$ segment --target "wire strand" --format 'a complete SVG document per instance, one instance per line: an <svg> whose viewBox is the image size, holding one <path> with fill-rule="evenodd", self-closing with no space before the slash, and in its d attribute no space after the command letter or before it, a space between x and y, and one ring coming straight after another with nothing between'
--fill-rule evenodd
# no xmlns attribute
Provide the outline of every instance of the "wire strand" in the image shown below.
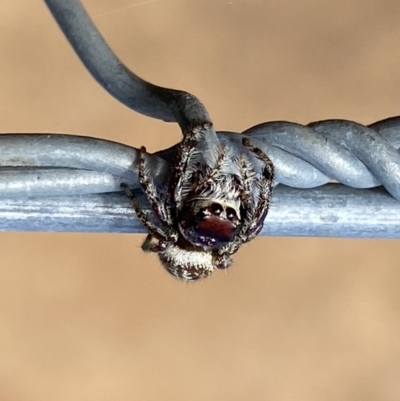
<svg viewBox="0 0 400 401"><path fill-rule="evenodd" d="M278 236L317 236L375 238L400 238L400 203L382 189L358 190L336 184L329 184L316 189L302 190L278 186L275 191L267 222L264 226L261 235ZM112 194L100 194L48 197L0 199L0 231L98 232L117 233L146 233L145 229L137 219L129 200L124 194L110 193Z"/></svg>

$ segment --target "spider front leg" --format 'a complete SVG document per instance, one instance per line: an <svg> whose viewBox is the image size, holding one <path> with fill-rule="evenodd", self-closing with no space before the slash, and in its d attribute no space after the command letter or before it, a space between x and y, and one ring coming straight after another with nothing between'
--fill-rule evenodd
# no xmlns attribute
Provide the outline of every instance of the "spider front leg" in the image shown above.
<svg viewBox="0 0 400 401"><path fill-rule="evenodd" d="M221 171L223 167L227 160L228 156L227 149L225 145L221 145L218 151L217 158L213 167L206 168L204 174L198 169L196 172L197 175L194 177L196 181L196 193L200 193L204 189L210 186L219 175L221 175Z"/></svg>
<svg viewBox="0 0 400 401"><path fill-rule="evenodd" d="M241 217L242 221L239 229L235 235L232 241L218 249L217 253L218 257L218 264L225 265L232 255L237 252L241 245L248 240L247 238L248 230L253 221L255 212L253 196L251 189L251 186L255 179L255 175L250 164L242 154L238 160L240 175L240 179L238 179L236 184L239 190L239 195L242 208L244 213ZM219 268L225 268L224 266Z"/></svg>
<svg viewBox="0 0 400 401"><path fill-rule="evenodd" d="M262 176L261 178L257 178L257 184L259 188L258 202L252 218L252 221L247 230L247 238L246 242L251 240L256 237L262 228L265 219L268 213L273 189L274 173L274 168L272 162L264 152L260 149L251 144L250 140L247 137L242 140L243 145L251 151L264 164Z"/></svg>
<svg viewBox="0 0 400 401"><path fill-rule="evenodd" d="M218 251L218 262L223 266L230 257L239 249L242 244L252 240L257 236L262 228L265 219L269 209L270 199L272 194L274 173L274 169L271 161L260 149L253 146L247 138L243 138L243 145L251 151L264 163L263 174L261 179L256 177L249 162L243 156L239 161L239 166L241 174L240 191L240 199L245 212L242 224L234 239L229 243L222 247ZM251 185L254 185L255 181L259 188L259 192L256 205L252 197Z"/></svg>
<svg viewBox="0 0 400 401"><path fill-rule="evenodd" d="M151 221L149 217L147 212L143 211L140 205L138 200L134 194L130 189L126 183L121 183L121 187L131 201L135 212L138 218L146 228L150 235L162 240L172 241L176 241L178 237L178 233L175 232L172 228L164 226L160 228Z"/></svg>
<svg viewBox="0 0 400 401"><path fill-rule="evenodd" d="M190 161L202 136L202 131L205 130L210 129L212 125L211 123L204 123L204 124L193 128L188 132L184 133L184 137L179 146L178 153L172 177L169 182L166 200L167 205L171 206L174 202L176 209L179 209L181 205L182 199L183 183L187 181L192 174L192 170L188 169Z"/></svg>
<svg viewBox="0 0 400 401"><path fill-rule="evenodd" d="M138 175L139 179L139 183L141 184L143 192L144 192L153 210L157 216L163 224L171 226L173 225L172 218L170 212L166 209L165 205L161 199L154 184L152 179L149 177L149 173L146 164L146 149L143 145L139 151Z"/></svg>

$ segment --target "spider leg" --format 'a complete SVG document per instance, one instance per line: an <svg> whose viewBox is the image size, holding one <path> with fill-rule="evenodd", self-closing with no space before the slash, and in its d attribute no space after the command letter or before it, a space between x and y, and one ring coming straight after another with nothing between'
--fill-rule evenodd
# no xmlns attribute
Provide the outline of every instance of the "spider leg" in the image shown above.
<svg viewBox="0 0 400 401"><path fill-rule="evenodd" d="M139 181L146 196L152 208L156 215L160 220L163 224L171 226L173 225L172 220L170 213L168 213L163 201L161 200L153 181L149 176L148 171L146 168L146 149L143 145L139 152L139 158L138 173Z"/></svg>
<svg viewBox="0 0 400 401"><path fill-rule="evenodd" d="M182 174L174 188L168 191L168 194L171 200L169 201L168 201L167 205L171 208L172 204L173 205L172 201L172 197L174 196L175 202L175 210L179 210L181 208L184 188L184 183L190 182L193 181L193 175L197 173L195 172L190 169L187 168L182 171ZM192 150L191 153L193 154Z"/></svg>
<svg viewBox="0 0 400 401"><path fill-rule="evenodd" d="M225 265L230 260L230 256L237 252L242 243L247 242L247 232L253 220L254 211L255 211L252 197L251 186L253 180L251 167L244 156L240 156L239 161L239 165L241 176L241 178L238 184L240 190L239 194L242 207L244 212L243 221L238 232L236 234L233 240L222 247L218 249L218 264Z"/></svg>
<svg viewBox="0 0 400 401"><path fill-rule="evenodd" d="M241 238L247 230L253 218L254 207L254 203L251 185L254 180L254 173L249 163L246 158L242 155L240 159L240 171L241 175L240 188L240 198L244 212L245 212L244 220L238 234Z"/></svg>
<svg viewBox="0 0 400 401"><path fill-rule="evenodd" d="M205 187L209 186L220 173L227 156L226 147L227 146L223 145L219 148L217 158L213 167L206 170L206 174L202 177L198 177L198 182L196 188L196 193L201 192Z"/></svg>
<svg viewBox="0 0 400 401"><path fill-rule="evenodd" d="M244 220L240 228L233 241L220 248L218 251L219 262L223 265L227 259L237 251L242 244L255 238L262 228L262 224L268 212L273 188L274 169L271 161L260 149L253 146L247 138L243 138L243 145L255 154L264 164L263 173L261 178L252 177L252 170L247 160L243 157L239 160L240 164L241 178L240 198L245 212ZM256 206L254 205L253 196L251 189L251 184L255 180L259 188L259 192Z"/></svg>
<svg viewBox="0 0 400 401"><path fill-rule="evenodd" d="M262 224L266 217L269 209L271 196L273 191L274 169L273 165L271 161L263 151L251 144L250 140L248 138L244 138L242 142L244 146L254 153L257 158L264 163L262 177L257 179L257 182L259 189L258 203L253 215L252 222L248 228L248 232L246 242L251 240L258 234L262 227Z"/></svg>
<svg viewBox="0 0 400 401"><path fill-rule="evenodd" d="M258 204L254 214L253 223L249 226L246 241L247 242L255 238L259 233L263 227L263 223L268 213L270 204L270 200L272 192L272 187L268 188L267 184L263 180L259 180L260 194L259 192Z"/></svg>
<svg viewBox="0 0 400 401"><path fill-rule="evenodd" d="M142 245L142 250L145 252L151 252L158 253L163 250L163 246L158 243L153 242L153 238L155 238L150 234L148 234L145 240Z"/></svg>
<svg viewBox="0 0 400 401"><path fill-rule="evenodd" d="M121 182L121 187L131 201L135 212L138 218L146 228L151 236L161 239L169 241L176 241L178 236L176 232L168 227L161 228L156 226L150 219L147 212L143 211L135 195L130 189L127 184Z"/></svg>
<svg viewBox="0 0 400 401"><path fill-rule="evenodd" d="M221 255L217 253L213 255L214 261L214 265L219 269L226 269L232 264L232 260L231 256L234 252L231 254L227 252Z"/></svg>
<svg viewBox="0 0 400 401"><path fill-rule="evenodd" d="M167 207L171 207L175 200L176 208L179 209L182 201L183 183L184 181L185 183L192 173L188 168L189 163L196 149L196 147L200 140L202 135L202 130L210 128L210 123L206 123L202 125L193 128L188 132L184 133L184 137L179 146L176 162L172 176L169 182L166 201Z"/></svg>
<svg viewBox="0 0 400 401"><path fill-rule="evenodd" d="M227 153L225 152L226 146L221 146L218 151L217 158L213 167L207 167L205 174L202 170L200 163L197 162L196 169L187 169L177 187L176 196L181 201L177 205L177 209L179 209L181 205L183 187L182 183L187 182L196 183L195 190L195 194L198 194L208 187L210 188L213 183L215 179L220 173L224 163L225 163L227 157Z"/></svg>

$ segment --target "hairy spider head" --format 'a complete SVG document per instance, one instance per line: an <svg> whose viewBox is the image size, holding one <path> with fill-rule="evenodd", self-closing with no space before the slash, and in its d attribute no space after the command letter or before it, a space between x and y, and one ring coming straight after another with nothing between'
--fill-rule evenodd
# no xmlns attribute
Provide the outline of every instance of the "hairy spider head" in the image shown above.
<svg viewBox="0 0 400 401"><path fill-rule="evenodd" d="M159 258L164 268L172 275L180 279L192 281L207 277L217 268L222 269L228 268L231 263L231 258L222 264L218 263L214 254L210 251L205 250L187 243L184 239L176 243L163 243L162 249L158 253Z"/></svg>
<svg viewBox="0 0 400 401"><path fill-rule="evenodd" d="M232 241L241 223L238 205L230 202L223 202L205 198L198 198L185 202L179 214L179 228L184 238L192 244L199 247L205 247L209 249L216 249Z"/></svg>

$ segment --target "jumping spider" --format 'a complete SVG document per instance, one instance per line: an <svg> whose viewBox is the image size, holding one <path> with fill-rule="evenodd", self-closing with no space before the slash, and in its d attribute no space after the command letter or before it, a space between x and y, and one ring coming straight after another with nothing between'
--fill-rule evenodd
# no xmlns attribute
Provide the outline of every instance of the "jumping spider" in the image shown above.
<svg viewBox="0 0 400 401"><path fill-rule="evenodd" d="M243 243L250 241L261 231L268 210L273 187L274 169L270 159L259 149L253 146L247 138L242 139L243 146L260 160L263 166L261 175L256 174L253 166L244 153L233 157L224 146L220 146L214 167L202 166L196 160L196 146L201 138L204 126L187 133L180 145L173 173L164 194L160 194L148 173L146 166L146 149L142 147L139 153L138 174L140 183L153 211L153 216L142 210L138 200L126 184L120 184L131 200L137 216L149 233L142 246L143 251L157 253L162 264L173 276L186 280L195 280L208 276L215 268L226 269L232 262L231 257ZM233 164L235 173L226 173L226 167Z"/></svg>

